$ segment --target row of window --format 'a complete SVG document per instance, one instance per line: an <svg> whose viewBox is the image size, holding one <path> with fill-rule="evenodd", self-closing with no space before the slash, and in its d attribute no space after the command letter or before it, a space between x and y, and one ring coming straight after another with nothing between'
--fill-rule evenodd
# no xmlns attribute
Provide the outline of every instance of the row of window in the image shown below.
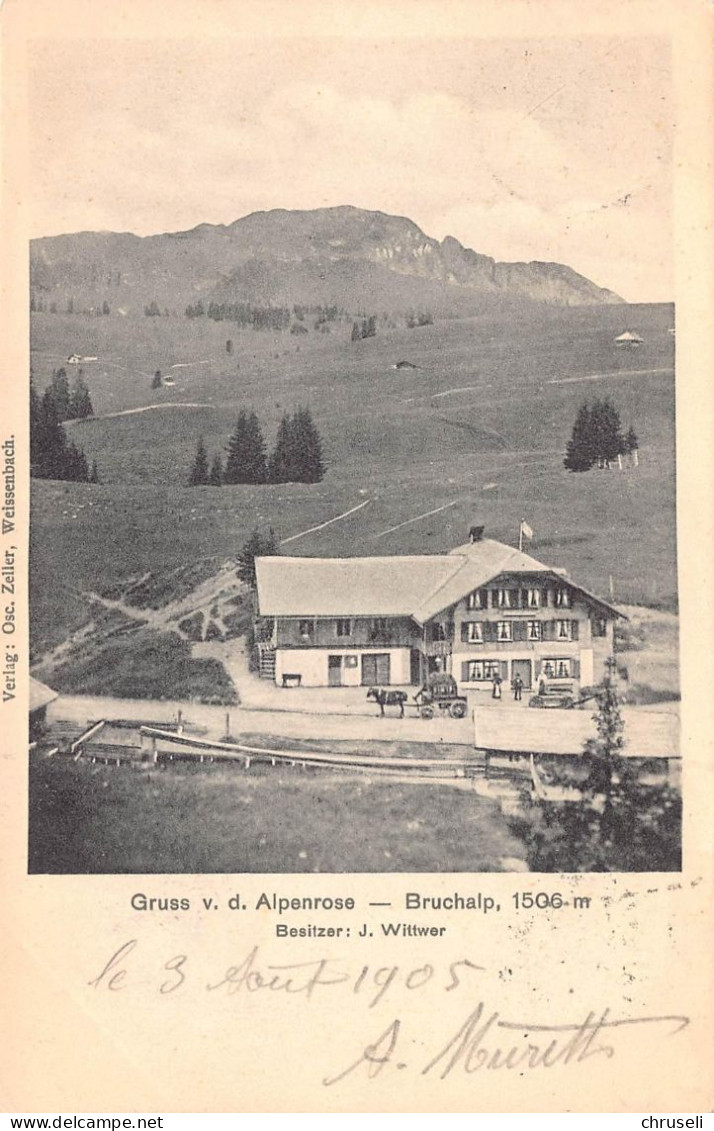
<svg viewBox="0 0 714 1131"><path fill-rule="evenodd" d="M471 610L478 610L490 608L509 609L527 608L536 609L547 606L547 590L535 587L524 589L513 588L479 589L474 591L467 597L467 607ZM572 607L571 591L564 587L560 587L550 591L554 593L554 607L567 608Z"/></svg>
<svg viewBox="0 0 714 1131"><path fill-rule="evenodd" d="M469 682L492 681L497 675L502 678L502 671L507 669L502 666L502 661L495 659L480 659L466 662L462 665L462 682ZM551 658L543 660L540 675L548 679L569 678L573 677L575 661L571 658L564 657L560 658Z"/></svg>
<svg viewBox="0 0 714 1131"><path fill-rule="evenodd" d="M353 632L353 621L349 618L335 618L334 623L336 636L340 638L350 637ZM372 618L370 633L373 637L388 636L390 631L388 618ZM311 619L299 620L298 629L300 635L307 638L313 635L315 627L315 621Z"/></svg>
<svg viewBox="0 0 714 1131"><path fill-rule="evenodd" d="M538 642L545 639L565 641L577 640L579 636L579 624L578 620L558 619L554 621L526 620L507 620L492 622L473 621L462 623L462 642L481 645L485 642L494 642L505 643L515 641Z"/></svg>
<svg viewBox="0 0 714 1131"><path fill-rule="evenodd" d="M503 642L520 641L537 642L543 640L577 640L579 636L579 621L564 618L551 621L530 620L474 621L461 623L461 638L463 642L478 644L491 641ZM374 638L388 638L390 634L390 623L388 618L372 618L369 634ZM349 618L338 618L333 621L337 638L350 637L353 633L353 621ZM301 637L310 638L314 633L315 621L311 619L299 620L298 630ZM450 636L445 626L437 622L432 625L430 635L432 640L445 640ZM592 634L596 637L606 636L607 620L595 618L592 622Z"/></svg>

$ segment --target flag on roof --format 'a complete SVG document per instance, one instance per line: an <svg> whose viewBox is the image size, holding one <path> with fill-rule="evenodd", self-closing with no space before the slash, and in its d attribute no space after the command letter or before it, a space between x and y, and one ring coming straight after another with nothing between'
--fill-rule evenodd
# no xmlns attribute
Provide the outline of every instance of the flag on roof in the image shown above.
<svg viewBox="0 0 714 1131"><path fill-rule="evenodd" d="M522 520L520 530L522 536L530 540L533 538L534 534L533 530L528 523L524 520Z"/></svg>

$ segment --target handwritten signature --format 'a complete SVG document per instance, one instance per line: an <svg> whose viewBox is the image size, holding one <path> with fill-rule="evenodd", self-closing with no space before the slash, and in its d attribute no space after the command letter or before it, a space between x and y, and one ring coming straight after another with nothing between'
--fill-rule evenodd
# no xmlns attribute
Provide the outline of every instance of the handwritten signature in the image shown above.
<svg viewBox="0 0 714 1131"><path fill-rule="evenodd" d="M689 1018L682 1015L657 1015L613 1020L607 1007L599 1015L590 1011L582 1022L574 1024L534 1024L504 1020L498 1010L491 1011L480 1001L448 1042L418 1070L423 1077L433 1072L442 1080L457 1070L469 1075L479 1070L517 1069L521 1071L579 1063L598 1054L610 1058L615 1055L615 1046L602 1038L611 1038L613 1030L633 1026L666 1025L666 1036L677 1034L689 1024ZM403 1024L396 1018L376 1040L368 1044L352 1063L343 1070L323 1079L324 1086L331 1086L363 1068L368 1079L375 1079L387 1066L400 1071L410 1067L402 1058Z"/></svg>

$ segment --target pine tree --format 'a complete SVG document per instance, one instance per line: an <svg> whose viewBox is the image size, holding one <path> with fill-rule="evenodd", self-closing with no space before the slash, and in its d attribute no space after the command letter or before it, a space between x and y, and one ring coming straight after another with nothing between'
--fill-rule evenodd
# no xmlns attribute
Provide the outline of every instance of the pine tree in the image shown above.
<svg viewBox="0 0 714 1131"><path fill-rule="evenodd" d="M594 452L591 441L591 416L588 404L584 402L578 411L572 432L571 438L567 445L564 465L568 470L578 472L589 470L595 461Z"/></svg>
<svg viewBox="0 0 714 1131"><path fill-rule="evenodd" d="M85 454L72 443L67 443L65 433L59 420L52 388L48 388L40 401L31 383L30 396L30 452L31 474L34 478L64 480L89 481L89 470Z"/></svg>
<svg viewBox="0 0 714 1131"><path fill-rule="evenodd" d="M255 530L243 547L238 557L237 574L240 580L244 581L254 589L256 585L255 557L273 556L279 554L279 540L271 527L266 536Z"/></svg>
<svg viewBox="0 0 714 1131"><path fill-rule="evenodd" d="M293 441L296 461L297 465L295 479L300 482L314 483L322 480L325 470L322 452L322 445L320 437L308 408L300 408L293 419Z"/></svg>
<svg viewBox="0 0 714 1131"><path fill-rule="evenodd" d="M71 419L84 419L94 414L94 412L88 387L84 381L81 369L77 375L70 399L69 411Z"/></svg>
<svg viewBox="0 0 714 1131"><path fill-rule="evenodd" d="M223 468L221 458L218 453L214 458L212 462L208 480L209 485L216 486L221 486L223 483Z"/></svg>
<svg viewBox="0 0 714 1131"><path fill-rule="evenodd" d="M622 435L620 417L614 405L609 399L594 402L591 414L591 430L596 459L600 467L608 467L624 450L624 440Z"/></svg>
<svg viewBox="0 0 714 1131"><path fill-rule="evenodd" d="M245 410L241 410L232 436L229 442L223 480L224 484L257 484L266 483L268 472L264 439L256 413L247 414Z"/></svg>
<svg viewBox="0 0 714 1131"><path fill-rule="evenodd" d="M90 474L89 478L89 482L93 484L98 484L101 482L99 477L97 464L96 460L93 460Z"/></svg>
<svg viewBox="0 0 714 1131"><path fill-rule="evenodd" d="M270 457L268 468L268 481L272 483L292 482L296 465L293 424L291 416L286 413L282 418L278 427L275 447Z"/></svg>
<svg viewBox="0 0 714 1131"><path fill-rule="evenodd" d="M199 438L195 457L189 476L188 485L194 487L208 484L209 480L209 471L207 454L202 437Z"/></svg>
<svg viewBox="0 0 714 1131"><path fill-rule="evenodd" d="M630 425L624 441L624 453L630 454L639 449L639 440L631 423Z"/></svg>
<svg viewBox="0 0 714 1131"><path fill-rule="evenodd" d="M609 467L610 463L626 450L626 441L622 435L620 417L613 403L608 398L601 401L596 401L590 406L585 402L579 409L566 450L564 465L568 470L579 472L588 470L596 464L600 467Z"/></svg>
<svg viewBox="0 0 714 1131"><path fill-rule="evenodd" d="M152 380L151 387L153 389L161 388L163 381L161 370L157 369Z"/></svg>
<svg viewBox="0 0 714 1131"><path fill-rule="evenodd" d="M299 408L293 418L288 413L283 416L278 429L275 448L269 463L269 481L274 483L293 482L315 483L323 478L325 469L323 460L321 440L308 408Z"/></svg>
<svg viewBox="0 0 714 1131"><path fill-rule="evenodd" d="M70 418L71 414L70 407L70 397L69 384L67 374L65 368L61 368L53 372L52 379L49 391L54 404L58 421L61 422Z"/></svg>

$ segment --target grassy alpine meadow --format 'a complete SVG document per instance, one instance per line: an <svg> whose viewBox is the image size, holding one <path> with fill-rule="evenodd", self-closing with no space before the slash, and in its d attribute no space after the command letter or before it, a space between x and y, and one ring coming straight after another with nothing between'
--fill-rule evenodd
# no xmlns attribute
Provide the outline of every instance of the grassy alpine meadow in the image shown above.
<svg viewBox="0 0 714 1131"><path fill-rule="evenodd" d="M131 873L412 872L481 872L510 870L524 852L495 803L450 786L409 784L317 771L286 770L255 766L247 772L235 766L176 764L149 772L128 765L112 767L39 756L31 757L29 872L46 874Z"/></svg>
<svg viewBox="0 0 714 1131"><path fill-rule="evenodd" d="M351 343L349 321L335 322L329 333L279 334L239 329L231 323L183 317L32 315L33 373L40 392L55 369L74 351L98 357L83 366L96 417L67 425L68 434L98 466L102 484L32 482L31 611L34 658L56 646L91 619L93 594L118 595L142 578L167 601L187 586L186 568L195 584L235 557L253 529L273 526L290 554L331 555L445 552L464 540L471 523L484 523L488 536L513 544L523 517L536 532L528 550L546 564L564 567L590 589L623 603L677 607L672 306L607 306L495 312L491 303L482 316L446 319L410 330L379 325L376 337ZM189 488L185 484L200 436L210 456L224 451L240 407L257 411L270 449L279 418L303 403L309 405L324 443L326 474L321 483ZM584 400L606 396L614 401L625 429L632 423L639 439L639 468L572 474L561 463L577 409ZM645 339L638 350L618 350L612 342L627 327ZM150 389L155 369L173 374L175 386ZM417 368L393 368L404 360Z"/></svg>

